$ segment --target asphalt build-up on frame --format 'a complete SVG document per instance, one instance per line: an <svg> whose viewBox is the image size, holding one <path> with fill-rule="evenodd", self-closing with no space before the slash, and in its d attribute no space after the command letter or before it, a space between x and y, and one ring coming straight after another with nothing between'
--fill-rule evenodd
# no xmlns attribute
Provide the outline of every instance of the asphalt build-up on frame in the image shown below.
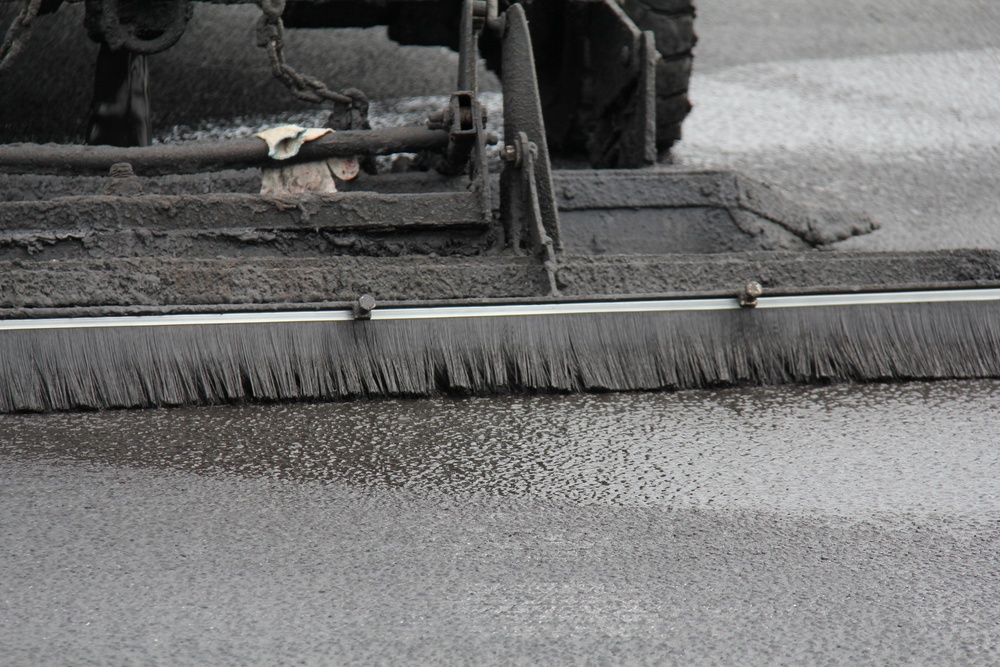
<svg viewBox="0 0 1000 667"><path fill-rule="evenodd" d="M996 664L1000 658L1000 524L999 386L993 381L906 385L476 400L416 401L4 417L0 423L0 652L6 664L310 664L357 663ZM997 98L998 7L993 2L745 2L700 3L702 69L692 87L696 107L677 155L681 161L742 167L813 202L859 204L883 223L880 232L847 243L877 247L996 247L998 132L988 108ZM851 118L832 113L847 108L865 109ZM765 88L775 93L764 100L749 93Z"/></svg>

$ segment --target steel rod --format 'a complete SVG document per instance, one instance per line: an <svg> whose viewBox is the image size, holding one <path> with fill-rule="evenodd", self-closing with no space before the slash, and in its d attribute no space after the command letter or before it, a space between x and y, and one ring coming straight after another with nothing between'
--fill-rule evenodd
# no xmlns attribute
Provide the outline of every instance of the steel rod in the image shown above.
<svg viewBox="0 0 1000 667"><path fill-rule="evenodd" d="M228 168L292 163L330 158L446 149L449 137L449 132L416 127L355 130L331 133L303 145L296 157L279 162L268 157L268 148L264 141L256 137L223 141L198 141L129 148L59 144L0 144L0 171L12 173L59 174L84 174L107 173L114 163L128 162L137 174L150 175L192 173Z"/></svg>

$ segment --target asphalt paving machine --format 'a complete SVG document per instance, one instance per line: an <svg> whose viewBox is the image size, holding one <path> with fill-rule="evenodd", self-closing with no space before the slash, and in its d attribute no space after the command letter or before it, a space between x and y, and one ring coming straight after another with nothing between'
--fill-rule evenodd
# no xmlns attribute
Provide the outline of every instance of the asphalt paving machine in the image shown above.
<svg viewBox="0 0 1000 667"><path fill-rule="evenodd" d="M87 29L102 45L87 137L93 145L9 143L0 148L0 412L229 402L490 392L660 389L763 383L1000 375L1000 258L990 252L881 254L816 252L875 226L865 216L801 208L773 188L733 172L675 170L655 163L680 136L691 66L693 8L687 0L574 0L498 5L497 0L261 0L257 37L276 75L295 96L332 107L325 127L282 126L249 138L152 144L144 98L145 56L176 44L193 12L190 0L86 0ZM422 126L371 128L366 95L355 89L336 91L292 67L282 54L285 27L335 27L387 25L391 37L404 44L445 44L459 52L455 90ZM0 73L24 48L32 19L60 2L24 2L0 54ZM476 81L480 58L501 75L502 124L488 114ZM405 152L421 168L397 172L374 159Z"/></svg>

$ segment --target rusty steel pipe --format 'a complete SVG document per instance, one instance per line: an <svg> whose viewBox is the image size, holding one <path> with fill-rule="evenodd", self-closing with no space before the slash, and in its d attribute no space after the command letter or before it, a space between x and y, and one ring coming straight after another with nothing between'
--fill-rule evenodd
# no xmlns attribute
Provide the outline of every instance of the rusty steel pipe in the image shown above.
<svg viewBox="0 0 1000 667"><path fill-rule="evenodd" d="M128 162L136 174L151 175L193 173L220 169L295 163L329 158L388 154L429 150L446 150L449 139L449 132L416 127L334 132L304 144L295 158L279 161L269 158L267 144L257 137L224 141L198 141L129 148L56 144L0 144L0 171L10 173L59 174L106 174L114 163Z"/></svg>

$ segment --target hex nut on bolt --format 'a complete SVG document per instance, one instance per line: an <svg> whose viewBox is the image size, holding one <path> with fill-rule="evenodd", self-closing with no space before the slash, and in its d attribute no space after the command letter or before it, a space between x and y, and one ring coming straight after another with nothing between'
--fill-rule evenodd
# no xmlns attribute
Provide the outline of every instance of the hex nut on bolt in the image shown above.
<svg viewBox="0 0 1000 667"><path fill-rule="evenodd" d="M740 295L739 300L739 306L746 308L751 308L756 307L758 303L758 298L763 294L763 287L758 281L749 281L744 287L743 291Z"/></svg>
<svg viewBox="0 0 1000 667"><path fill-rule="evenodd" d="M369 294L363 294L353 303L353 313L355 319L371 319L371 312L376 306L376 302L373 296Z"/></svg>

